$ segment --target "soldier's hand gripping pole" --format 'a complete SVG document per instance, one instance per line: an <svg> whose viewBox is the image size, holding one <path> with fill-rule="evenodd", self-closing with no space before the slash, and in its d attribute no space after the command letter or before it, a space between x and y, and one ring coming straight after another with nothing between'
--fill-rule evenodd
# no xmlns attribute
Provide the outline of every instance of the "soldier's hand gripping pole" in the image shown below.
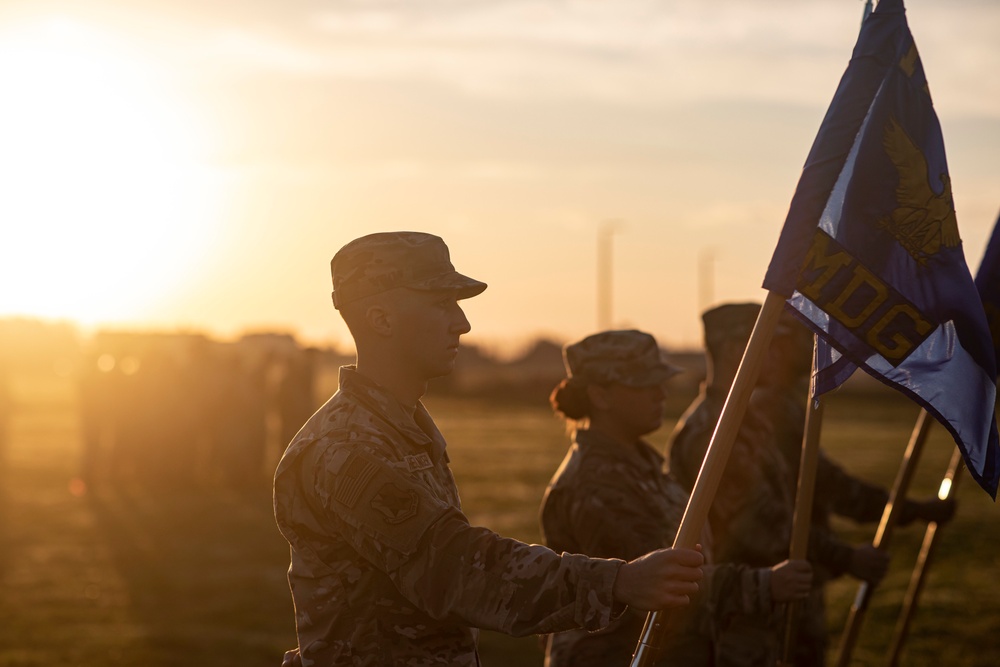
<svg viewBox="0 0 1000 667"><path fill-rule="evenodd" d="M899 511L905 501L910 484L929 432L933 420L926 410L921 410L914 428L895 481L892 488L872 545L878 549L887 549L898 517ZM863 581L859 586L842 635L836 667L846 667L850 662L875 585Z"/></svg>
<svg viewBox="0 0 1000 667"><path fill-rule="evenodd" d="M783 296L769 291L759 314L739 368L714 432L673 544L673 548L694 548L697 544L742 420L785 300ZM669 624L667 616L662 610L647 614L647 619L631 662L631 667L651 667L659 656Z"/></svg>
<svg viewBox="0 0 1000 667"><path fill-rule="evenodd" d="M822 423L823 405L820 399L812 400L811 393L807 398L807 406L797 490L789 552L789 560L806 560L807 554L819 453L819 442ZM791 666L796 630L796 619L799 603L794 602L787 604L785 630L782 654L777 667Z"/></svg>
<svg viewBox="0 0 1000 667"><path fill-rule="evenodd" d="M888 667L896 667L909 630L910 623L919 600L940 532L939 523L931 522L927 525L924 539L910 581L891 641L887 663ZM939 488L938 496L942 501L954 498L958 482L964 467L964 461L960 450L956 448L954 452L947 471Z"/></svg>

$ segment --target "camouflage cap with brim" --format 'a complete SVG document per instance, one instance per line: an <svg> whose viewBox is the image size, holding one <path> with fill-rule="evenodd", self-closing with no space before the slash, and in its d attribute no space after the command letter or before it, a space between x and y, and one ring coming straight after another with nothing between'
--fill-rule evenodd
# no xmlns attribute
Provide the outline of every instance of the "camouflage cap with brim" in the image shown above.
<svg viewBox="0 0 1000 667"><path fill-rule="evenodd" d="M754 327L761 308L760 303L747 302L743 303L728 303L720 305L705 311L702 315L705 341L711 345L723 343L727 341L738 342L745 345Z"/></svg>
<svg viewBox="0 0 1000 667"><path fill-rule="evenodd" d="M374 233L355 239L339 250L330 262L333 285L333 301L336 308L369 296L400 287L421 290L454 290L460 300L478 295L486 289L486 284L457 272L451 262L447 246L440 237L423 232L402 231Z"/></svg>
<svg viewBox="0 0 1000 667"><path fill-rule="evenodd" d="M597 384L617 383L635 387L661 384L682 370L669 363L652 335L636 330L617 330L597 333L563 347L564 364L569 378Z"/></svg>

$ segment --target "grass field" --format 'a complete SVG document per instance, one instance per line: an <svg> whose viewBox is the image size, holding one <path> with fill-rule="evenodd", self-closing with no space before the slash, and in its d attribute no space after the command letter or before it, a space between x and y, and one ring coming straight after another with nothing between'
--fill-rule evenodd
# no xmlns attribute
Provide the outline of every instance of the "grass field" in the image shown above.
<svg viewBox="0 0 1000 667"><path fill-rule="evenodd" d="M164 489L126 483L85 492L73 483L80 446L72 387L68 381L15 378L13 389L17 404L0 470L0 666L122 665L147 667L202 664L248 667L277 667L284 649L294 644L293 614L285 580L288 550L273 524L268 483L244 495L204 488ZM472 521L525 541L538 541L537 508L545 484L563 456L567 441L563 426L545 407L501 406L429 396L427 403L447 438L466 512ZM996 554L1000 544L994 502L965 478L957 518L946 529L902 665L993 666L1000 658L1000 617L995 600ZM859 398L835 395L827 407L824 445L831 457L862 478L890 486L918 410L889 393ZM918 526L897 531L891 573L877 593L856 654L856 665L880 665L922 533ZM489 667L542 665L534 638L513 639L485 632L482 643L483 663ZM915 496L934 492L953 448L941 428L933 430L915 486ZM840 579L829 587L829 627L837 638L856 587ZM875 528L836 524L851 540L870 541ZM662 447L672 423L652 439Z"/></svg>

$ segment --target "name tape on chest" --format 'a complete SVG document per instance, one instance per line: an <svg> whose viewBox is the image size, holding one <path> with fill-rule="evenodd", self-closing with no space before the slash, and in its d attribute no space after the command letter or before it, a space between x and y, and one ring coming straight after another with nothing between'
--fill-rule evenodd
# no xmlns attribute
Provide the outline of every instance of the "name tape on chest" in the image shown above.
<svg viewBox="0 0 1000 667"><path fill-rule="evenodd" d="M409 472L415 472L432 468L434 465L429 455L425 452L420 452L420 453L406 456L405 459Z"/></svg>

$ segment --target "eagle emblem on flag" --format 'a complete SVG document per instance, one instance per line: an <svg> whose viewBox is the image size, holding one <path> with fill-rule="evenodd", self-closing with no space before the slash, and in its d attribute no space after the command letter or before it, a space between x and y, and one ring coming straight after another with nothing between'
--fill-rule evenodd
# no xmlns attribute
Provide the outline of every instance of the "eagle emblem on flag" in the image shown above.
<svg viewBox="0 0 1000 667"><path fill-rule="evenodd" d="M895 116L890 116L884 131L882 143L899 176L899 182L895 191L897 206L893 211L878 221L878 226L890 233L919 264L925 265L929 257L937 253L941 247L956 247L961 243L949 177L946 172L939 174L940 192L936 192L931 186L927 161L917 144L911 139Z"/></svg>

